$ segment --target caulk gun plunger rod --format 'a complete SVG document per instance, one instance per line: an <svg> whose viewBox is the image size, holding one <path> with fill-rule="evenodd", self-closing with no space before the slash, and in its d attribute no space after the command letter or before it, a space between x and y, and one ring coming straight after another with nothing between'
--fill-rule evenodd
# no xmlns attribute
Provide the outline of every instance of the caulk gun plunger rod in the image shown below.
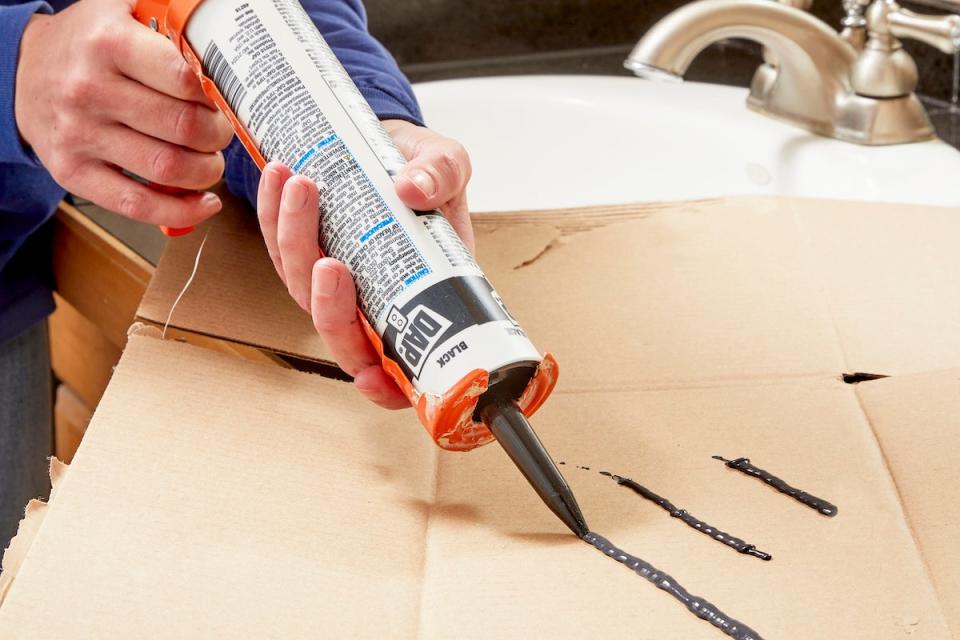
<svg viewBox="0 0 960 640"><path fill-rule="evenodd" d="M544 502L563 522L571 531L581 538L587 534L589 530L575 498L569 486L515 401L501 399L492 401L480 410L480 416L509 456Z"/></svg>

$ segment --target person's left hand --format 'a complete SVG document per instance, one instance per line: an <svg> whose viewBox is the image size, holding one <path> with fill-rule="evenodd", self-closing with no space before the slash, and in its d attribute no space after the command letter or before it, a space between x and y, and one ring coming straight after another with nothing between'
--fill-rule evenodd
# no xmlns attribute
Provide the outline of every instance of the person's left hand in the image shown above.
<svg viewBox="0 0 960 640"><path fill-rule="evenodd" d="M341 368L354 378L356 388L378 405L392 409L408 408L410 402L384 370L359 321L355 285L347 266L332 258L321 258L318 244L319 222L319 195L316 185L306 177L293 175L290 169L279 163L270 163L265 168L259 186L257 209L264 240L276 270L296 302L312 316L314 325ZM473 251L474 239L466 198L466 187L472 172L469 158L462 144L429 130L401 120L386 120L383 124L409 162L395 182L397 194L406 205L416 210L439 209L449 220L468 248Z"/></svg>

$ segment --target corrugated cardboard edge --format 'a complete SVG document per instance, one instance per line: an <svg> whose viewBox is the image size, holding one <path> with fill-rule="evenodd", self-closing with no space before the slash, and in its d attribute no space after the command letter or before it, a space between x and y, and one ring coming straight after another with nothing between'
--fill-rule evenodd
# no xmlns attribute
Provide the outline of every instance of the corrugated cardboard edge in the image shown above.
<svg viewBox="0 0 960 640"><path fill-rule="evenodd" d="M3 554L1 565L3 570L0 574L0 606L2 606L5 598L11 587L42 525L47 511L55 498L59 488L65 480L69 470L69 466L53 456L50 460L49 472L52 485L50 497L47 502L37 499L31 500L25 508L25 514L19 525L17 533L11 540Z"/></svg>

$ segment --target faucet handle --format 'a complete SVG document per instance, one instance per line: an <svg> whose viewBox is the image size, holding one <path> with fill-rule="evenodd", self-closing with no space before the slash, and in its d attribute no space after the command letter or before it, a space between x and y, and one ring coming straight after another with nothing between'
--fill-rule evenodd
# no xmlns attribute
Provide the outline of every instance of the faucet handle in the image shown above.
<svg viewBox="0 0 960 640"><path fill-rule="evenodd" d="M953 53L960 50L960 15L932 15L920 14L901 7L895 0L876 0L867 12L867 25L871 36L905 38L921 41L946 53Z"/></svg>
<svg viewBox="0 0 960 640"><path fill-rule="evenodd" d="M891 33L900 38L908 38L924 42L946 53L953 53L960 49L960 15L953 14L941 16L925 15L916 13L906 9L901 8L889 14L888 18Z"/></svg>
<svg viewBox="0 0 960 640"><path fill-rule="evenodd" d="M851 71L851 81L854 91L859 95L874 98L896 98L908 96L916 90L919 76L915 61L903 47L899 38L908 38L924 42L947 53L960 51L960 15L939 16L918 14L902 8L895 0L875 0L866 14L868 39Z"/></svg>

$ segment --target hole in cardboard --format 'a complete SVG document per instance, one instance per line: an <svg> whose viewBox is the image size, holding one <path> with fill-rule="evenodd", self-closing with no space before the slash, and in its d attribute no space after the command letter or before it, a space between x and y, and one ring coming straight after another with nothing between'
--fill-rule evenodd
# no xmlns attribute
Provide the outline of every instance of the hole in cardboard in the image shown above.
<svg viewBox="0 0 960 640"><path fill-rule="evenodd" d="M853 372L851 373L844 373L841 377L843 381L848 384L856 384L863 382L881 379L889 377L888 375L882 374L877 374L862 372Z"/></svg>
<svg viewBox="0 0 960 640"><path fill-rule="evenodd" d="M298 371L320 375L324 377L342 381L352 383L353 378L337 366L333 364L315 361L287 354L276 353L275 355L293 368Z"/></svg>

